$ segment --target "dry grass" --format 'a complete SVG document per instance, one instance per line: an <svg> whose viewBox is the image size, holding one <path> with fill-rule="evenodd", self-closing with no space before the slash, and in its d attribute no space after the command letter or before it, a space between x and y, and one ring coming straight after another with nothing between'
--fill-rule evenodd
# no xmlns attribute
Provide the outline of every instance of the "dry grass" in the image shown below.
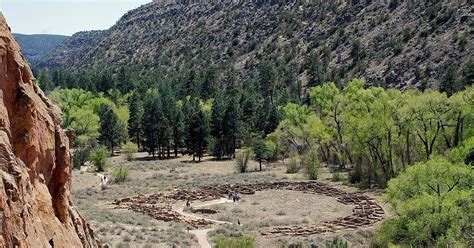
<svg viewBox="0 0 474 248"><path fill-rule="evenodd" d="M220 212L214 215L202 215L211 218L215 218L222 221L235 222L239 219L241 223L248 228L253 229L260 227L269 226L305 223L315 224L322 221L331 220L340 217L351 215L352 207L339 203L336 199L331 197L286 190L269 190L265 191L257 191L255 195L243 195L241 200L238 204L228 203L209 207Z"/></svg>
<svg viewBox="0 0 474 248"><path fill-rule="evenodd" d="M109 184L106 190L101 190L99 185L100 180L93 172L73 171L73 200L77 207L90 223L95 231L103 242L115 247L199 247L194 236L188 233L185 225L177 223L167 223L155 220L148 216L130 211L114 209L113 200L136 195L171 190L182 187L191 188L211 184L265 182L270 182L284 180L304 180L305 176L301 173L287 175L285 166L281 164L266 165L263 172L256 172L258 165L255 161L249 162L249 170L253 172L243 174L235 172L235 165L233 161L213 161L207 156L202 163L189 163L190 157L159 161L148 160L143 152L135 155L135 161L128 162L123 156L108 159L110 165L104 173L110 177L112 171L122 165L131 168L130 179L120 184ZM350 207L340 204L334 198L300 192L290 191L278 191L270 190L243 197L239 204L228 204L211 206L220 211L213 218L235 223L238 217L243 225L222 226L210 234L213 239L218 233L225 236L246 235L253 236L258 247L273 247L295 241L291 238L268 238L260 236L258 232L259 228L278 225L297 224L309 224L345 215L351 211ZM367 237L371 237L367 230L360 230L339 234L356 246L362 246L368 244ZM324 240L329 237L313 237L309 239L298 238L298 240L307 243L319 238ZM329 173L323 171L322 176L323 180L331 178ZM339 183L340 187L353 191L353 189Z"/></svg>

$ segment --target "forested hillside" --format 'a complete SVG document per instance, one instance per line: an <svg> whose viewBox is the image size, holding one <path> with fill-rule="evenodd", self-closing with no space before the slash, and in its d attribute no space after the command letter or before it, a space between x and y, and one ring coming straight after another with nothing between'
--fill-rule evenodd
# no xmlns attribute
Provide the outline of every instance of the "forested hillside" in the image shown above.
<svg viewBox="0 0 474 248"><path fill-rule="evenodd" d="M158 1L128 12L108 31L83 33L73 36L41 62L39 66L76 72L97 70L116 75L123 68L131 72L152 75L158 73L163 74L185 87L201 87L201 79L213 75L212 83L219 85L225 83L223 79L231 68L235 70L238 79L255 80L263 66L275 80L265 88L286 88L296 95L297 81L301 85L315 86L330 80L340 86L349 79L356 77L366 77L367 84L404 89L414 87L422 89L441 87L444 91L452 92L466 84L464 72L473 54L471 1L405 1L391 0L384 4L379 1L331 1L282 1L240 2L222 1L218 3L168 3L171 1ZM213 91L208 89L200 91L189 90L195 94L205 97Z"/></svg>
<svg viewBox="0 0 474 248"><path fill-rule="evenodd" d="M67 36L57 35L37 34L33 35L17 34L13 34L18 43L19 43L22 50L23 54L27 58L30 63L38 60L42 58L47 55L61 44L62 42L68 38Z"/></svg>

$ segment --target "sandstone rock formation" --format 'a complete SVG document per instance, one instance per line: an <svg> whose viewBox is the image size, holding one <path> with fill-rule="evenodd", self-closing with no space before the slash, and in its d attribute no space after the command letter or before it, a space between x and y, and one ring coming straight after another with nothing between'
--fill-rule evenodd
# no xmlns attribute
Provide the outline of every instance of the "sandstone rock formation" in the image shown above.
<svg viewBox="0 0 474 248"><path fill-rule="evenodd" d="M69 141L61 126L60 110L48 99L35 82L31 71L20 52L20 48L11 33L2 14L0 12L0 171L1 175L0 192L0 247L101 247L90 227L70 202L71 180L71 156L69 148Z"/></svg>

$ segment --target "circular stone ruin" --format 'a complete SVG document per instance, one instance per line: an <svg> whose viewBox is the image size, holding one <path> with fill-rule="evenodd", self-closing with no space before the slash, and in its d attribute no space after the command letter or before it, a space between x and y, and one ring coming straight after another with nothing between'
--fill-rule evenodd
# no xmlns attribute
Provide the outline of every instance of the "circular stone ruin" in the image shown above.
<svg viewBox="0 0 474 248"><path fill-rule="evenodd" d="M275 182L271 183L231 184L203 186L196 190L179 189L171 192L163 192L147 195L140 195L115 201L116 208L132 210L133 211L146 214L158 220L169 221L175 221L185 223L197 228L215 223L207 219L198 219L190 217L173 210L173 205L180 201L209 201L227 197L229 193L233 192L241 195L251 195L259 191L274 190L297 191L309 194L317 194L335 198L336 201L342 204L353 207L350 215L320 222L313 224L307 224L287 226L275 226L259 230L263 236L271 235L274 236L309 236L319 234L333 233L341 230L361 228L370 226L384 218L384 211L373 199L363 194L346 192L323 183L315 182ZM194 212L203 213L210 213L205 209L201 209Z"/></svg>

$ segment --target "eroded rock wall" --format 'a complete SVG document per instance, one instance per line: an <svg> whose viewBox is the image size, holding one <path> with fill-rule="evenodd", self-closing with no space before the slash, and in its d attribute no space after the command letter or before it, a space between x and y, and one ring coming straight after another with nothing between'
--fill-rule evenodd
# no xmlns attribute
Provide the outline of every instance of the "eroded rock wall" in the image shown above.
<svg viewBox="0 0 474 248"><path fill-rule="evenodd" d="M71 182L71 154L69 148L69 141L61 126L62 121L59 109L48 99L35 82L32 73L11 33L3 15L0 12L0 171L1 175L0 192L0 247L101 247L90 227L70 202Z"/></svg>

